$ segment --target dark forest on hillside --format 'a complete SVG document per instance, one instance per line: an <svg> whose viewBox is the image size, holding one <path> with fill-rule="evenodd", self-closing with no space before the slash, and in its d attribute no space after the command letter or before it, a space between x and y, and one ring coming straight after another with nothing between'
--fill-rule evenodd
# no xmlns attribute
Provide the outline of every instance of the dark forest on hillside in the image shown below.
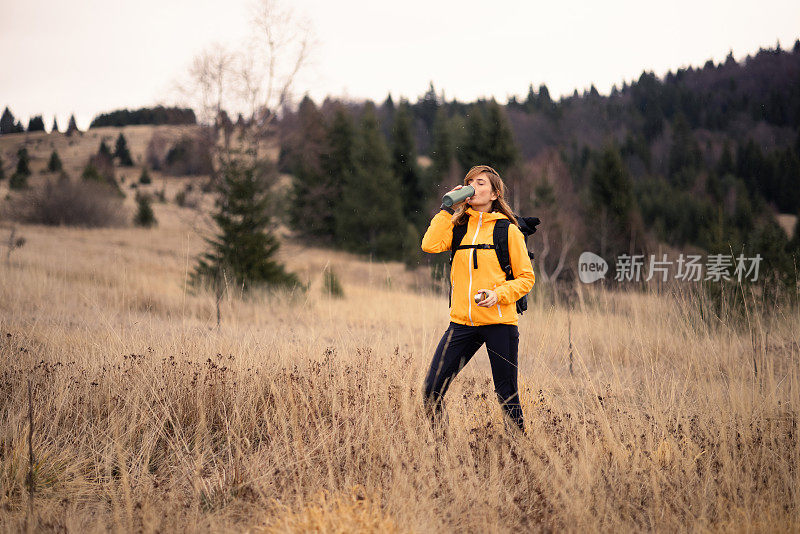
<svg viewBox="0 0 800 534"><path fill-rule="evenodd" d="M660 246L715 252L760 252L768 266L793 279L799 245L796 229L793 241L777 224L775 214L800 214L800 41L790 51L769 48L738 62L731 56L719 64L709 61L701 68L687 67L659 78L649 71L603 96L594 89L555 101L545 85L530 89L525 98L512 97L506 105L484 100L468 103L442 99L433 86L414 103L389 96L382 104L344 102L328 99L318 105L306 97L295 112L286 112L281 123L281 169L296 178L291 213L294 228L309 239L385 258L403 258L412 265L421 260L414 246L439 204L441 194L459 183L468 167L484 162L498 169L511 189L513 206L518 213L539 215L544 222L535 249L546 248L537 268L569 278L569 268L555 272L562 255L570 266L582 250L596 250L604 255L656 252ZM368 241L347 235L348 217L374 218L373 236ZM404 243L404 247L382 245L378 243Z"/></svg>
<svg viewBox="0 0 800 534"><path fill-rule="evenodd" d="M159 106L152 108L142 108L135 110L123 109L101 114L94 118L90 124L90 128L113 126L118 127L130 125L140 125L144 124L155 125L167 124L176 125L185 125L196 124L196 117L194 111L188 108L168 107Z"/></svg>

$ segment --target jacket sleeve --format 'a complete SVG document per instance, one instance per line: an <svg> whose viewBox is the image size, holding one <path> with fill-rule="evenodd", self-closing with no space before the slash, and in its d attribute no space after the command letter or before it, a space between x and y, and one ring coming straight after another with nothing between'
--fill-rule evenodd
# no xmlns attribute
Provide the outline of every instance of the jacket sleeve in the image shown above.
<svg viewBox="0 0 800 534"><path fill-rule="evenodd" d="M495 289L498 297L498 302L503 305L513 303L531 290L535 282L535 276L523 235L517 226L513 224L509 226L509 233L508 237L509 245L509 255L514 279L506 281Z"/></svg>
<svg viewBox="0 0 800 534"><path fill-rule="evenodd" d="M452 247L453 223L451 219L452 215L444 210L440 210L433 218L422 239L421 247L424 252L433 253L438 253L449 250Z"/></svg>

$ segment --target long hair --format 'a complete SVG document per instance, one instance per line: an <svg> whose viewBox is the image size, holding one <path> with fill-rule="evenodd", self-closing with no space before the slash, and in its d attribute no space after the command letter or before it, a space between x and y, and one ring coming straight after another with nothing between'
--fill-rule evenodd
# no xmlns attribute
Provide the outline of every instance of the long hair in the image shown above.
<svg viewBox="0 0 800 534"><path fill-rule="evenodd" d="M478 165L472 167L467 173L463 181L464 185L467 185L470 179L480 174L487 174L493 191L497 197L492 203L492 212L499 212L507 216L511 223L519 226L511 208L505 199L506 188L503 181L498 172L488 165ZM452 220L455 225L462 225L467 223L469 216L466 211L468 204L465 202L455 210L453 215Z"/></svg>

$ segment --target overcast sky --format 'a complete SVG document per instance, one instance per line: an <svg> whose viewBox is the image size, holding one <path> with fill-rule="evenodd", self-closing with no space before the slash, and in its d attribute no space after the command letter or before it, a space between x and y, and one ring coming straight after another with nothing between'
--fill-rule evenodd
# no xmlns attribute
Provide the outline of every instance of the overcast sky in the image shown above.
<svg viewBox="0 0 800 534"><path fill-rule="evenodd" d="M731 49L737 60L778 43L788 50L800 36L800 0L723 1L697 0L654 2L628 0L547 2L514 0L472 1L410 0L390 3L373 0L292 0L294 11L310 20L318 41L311 64L297 88L319 101L327 95L382 101L390 91L395 101L403 95L413 101L426 90L430 81L449 98L469 101L482 96L505 101L509 95L526 95L528 85L546 83L554 97L589 88L592 83L604 94L615 84L636 79L643 70L653 70L659 75L688 65L701 66L708 59L722 61ZM195 54L213 42L234 46L248 34L248 0L144 0L111 2L96 0L0 0L0 108L8 105L25 126L30 115L43 114L48 130L55 112L63 130L72 111L84 128L98 112L178 102L174 87Z"/></svg>

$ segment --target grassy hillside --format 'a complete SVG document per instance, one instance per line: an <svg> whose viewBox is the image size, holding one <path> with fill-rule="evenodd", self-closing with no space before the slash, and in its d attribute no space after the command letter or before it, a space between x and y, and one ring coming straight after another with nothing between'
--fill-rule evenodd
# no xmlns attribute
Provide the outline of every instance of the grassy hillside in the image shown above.
<svg viewBox="0 0 800 534"><path fill-rule="evenodd" d="M34 520L44 530L205 531L528 531L733 530L794 531L800 528L800 449L797 438L800 318L779 312L768 320L754 310L744 331L700 318L703 304L684 284L664 295L614 293L579 286L574 311L552 304L541 284L534 285L532 306L520 322L520 387L529 430L526 437L507 436L493 392L485 349L467 366L448 393L449 433L434 436L421 411L420 387L426 367L448 320L446 297L426 290L427 272L408 273L400 264L369 263L343 253L304 248L286 240L279 257L311 287L307 293L260 293L243 300L228 296L222 302L222 326L217 330L214 296L187 291L186 276L203 244L204 217L170 203L153 205L160 225L154 230L131 228L95 230L18 226L27 243L0 267L0 530L22 531L28 518L28 382L33 386ZM326 298L321 289L324 266L332 265L344 285L345 299ZM80 166L82 145L56 138L68 169ZM145 142L137 128L124 129L136 160ZM44 134L33 165L39 167L50 140ZM568 333L574 346L570 364Z"/></svg>
<svg viewBox="0 0 800 534"><path fill-rule="evenodd" d="M113 127L96 128L71 136L60 133L53 134L42 132L12 134L0 136L0 152L8 173L13 172L13 162L15 162L17 149L23 146L27 147L31 158L31 170L35 173L46 172L47 163L52 151L57 150L64 165L64 170L73 177L79 176L91 155L97 153L99 145L104 140L113 151L115 141L119 133L123 133L128 143L135 165L140 168L145 159L146 149L154 132L158 132L175 139L183 132L191 131L197 127L189 126L160 126L138 125L119 128ZM132 178L138 178L137 168L127 170L121 169L120 175L128 175Z"/></svg>

